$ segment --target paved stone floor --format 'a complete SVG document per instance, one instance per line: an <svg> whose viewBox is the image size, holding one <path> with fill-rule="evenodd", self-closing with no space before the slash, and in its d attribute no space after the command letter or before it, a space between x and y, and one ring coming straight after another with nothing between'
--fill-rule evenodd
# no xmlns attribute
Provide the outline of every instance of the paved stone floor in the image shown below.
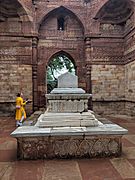
<svg viewBox="0 0 135 180"><path fill-rule="evenodd" d="M56 160L51 160L21 161L17 161L16 156L17 146L16 139L10 137L10 133L15 129L15 121L13 117L0 117L0 180L120 180L124 179L128 180L133 179L135 180L135 118L132 118L124 116L114 116L109 118L109 119L125 128L129 130L128 134L123 136L122 143L123 141L123 153L121 157L117 158L92 159Z"/></svg>

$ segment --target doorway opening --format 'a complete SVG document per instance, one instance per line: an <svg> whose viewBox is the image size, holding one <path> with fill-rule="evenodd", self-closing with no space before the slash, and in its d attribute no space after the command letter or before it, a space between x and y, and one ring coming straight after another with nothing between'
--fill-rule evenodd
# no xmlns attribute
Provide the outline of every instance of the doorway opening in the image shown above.
<svg viewBox="0 0 135 180"><path fill-rule="evenodd" d="M60 75L65 73L68 72L69 72L75 75L76 74L76 70L75 65L73 62L73 58L68 55L62 52L61 53L55 54L50 60L47 67L47 93L50 93L53 89L57 87L57 80Z"/></svg>

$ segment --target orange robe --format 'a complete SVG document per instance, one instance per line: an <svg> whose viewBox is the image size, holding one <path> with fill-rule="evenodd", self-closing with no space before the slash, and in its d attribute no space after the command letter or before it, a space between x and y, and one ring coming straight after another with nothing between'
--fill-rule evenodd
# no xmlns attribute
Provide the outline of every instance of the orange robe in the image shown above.
<svg viewBox="0 0 135 180"><path fill-rule="evenodd" d="M15 119L19 121L19 119L20 121L23 115L25 119L26 117L26 113L24 107L26 103L27 102L24 102L22 97L17 97L16 99L16 111ZM17 107L21 107L19 108L17 108Z"/></svg>

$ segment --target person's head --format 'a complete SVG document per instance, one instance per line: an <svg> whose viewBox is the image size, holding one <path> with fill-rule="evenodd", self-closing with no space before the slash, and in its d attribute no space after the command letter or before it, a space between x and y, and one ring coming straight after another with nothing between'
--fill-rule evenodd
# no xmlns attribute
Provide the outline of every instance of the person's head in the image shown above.
<svg viewBox="0 0 135 180"><path fill-rule="evenodd" d="M21 95L21 93L17 93L17 97L20 97Z"/></svg>
<svg viewBox="0 0 135 180"><path fill-rule="evenodd" d="M23 93L21 93L23 92L19 93L18 92L17 97L23 97Z"/></svg>

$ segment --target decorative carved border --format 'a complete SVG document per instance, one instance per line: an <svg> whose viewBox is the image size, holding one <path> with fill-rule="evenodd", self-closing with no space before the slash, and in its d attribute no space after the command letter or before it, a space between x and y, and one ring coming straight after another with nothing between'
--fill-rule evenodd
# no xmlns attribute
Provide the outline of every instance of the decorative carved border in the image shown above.
<svg viewBox="0 0 135 180"><path fill-rule="evenodd" d="M119 156L121 153L122 148L121 141L121 136L117 136L113 135L105 136L99 135L101 136L84 136L86 137L80 136L65 136L37 137L33 137L17 138L18 144L18 158L21 159L36 159L55 158L75 158L90 157L88 158L96 157L100 157Z"/></svg>

